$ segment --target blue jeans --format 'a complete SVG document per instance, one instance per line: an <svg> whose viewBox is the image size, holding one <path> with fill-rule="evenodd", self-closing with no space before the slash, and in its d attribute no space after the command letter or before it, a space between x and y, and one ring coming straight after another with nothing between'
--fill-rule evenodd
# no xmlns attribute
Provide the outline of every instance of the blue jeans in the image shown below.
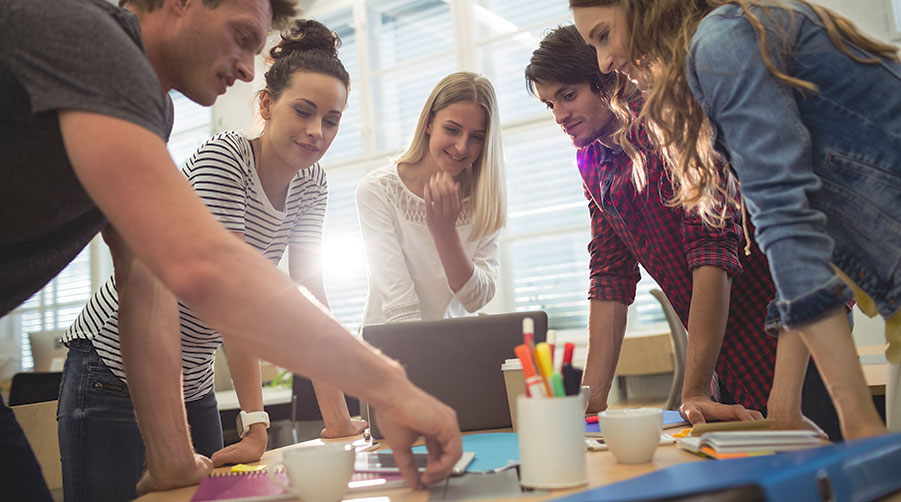
<svg viewBox="0 0 901 502"><path fill-rule="evenodd" d="M136 497L135 486L143 472L145 451L127 386L107 368L90 342L82 340L71 341L63 372L57 418L62 469L64 497L67 502L120 501L130 500ZM214 392L211 392L201 399L185 403L195 452L208 456L223 447L222 430Z"/></svg>

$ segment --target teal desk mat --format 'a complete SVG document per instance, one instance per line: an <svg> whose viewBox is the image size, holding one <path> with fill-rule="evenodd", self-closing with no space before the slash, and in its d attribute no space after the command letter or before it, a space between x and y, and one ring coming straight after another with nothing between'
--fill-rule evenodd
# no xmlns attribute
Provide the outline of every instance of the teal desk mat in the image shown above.
<svg viewBox="0 0 901 502"><path fill-rule="evenodd" d="M520 461L518 439L517 433L486 433L463 435L462 440L462 451L475 453L474 461L467 467L467 472L486 472L507 466L510 461L518 463ZM417 446L412 449L414 453L427 453L426 446Z"/></svg>

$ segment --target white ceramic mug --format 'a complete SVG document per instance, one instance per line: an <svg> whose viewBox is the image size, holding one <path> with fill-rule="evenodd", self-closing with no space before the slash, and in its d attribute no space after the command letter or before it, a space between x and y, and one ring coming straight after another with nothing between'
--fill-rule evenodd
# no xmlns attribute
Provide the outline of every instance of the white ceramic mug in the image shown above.
<svg viewBox="0 0 901 502"><path fill-rule="evenodd" d="M354 470L355 450L349 443L302 447L286 450L282 461L269 466L267 473L270 480L283 489L290 492L304 502L329 502L340 501L346 492ZM292 485L286 486L278 480L275 474L277 466L284 466Z"/></svg>
<svg viewBox="0 0 901 502"><path fill-rule="evenodd" d="M598 414L599 422L604 439L610 451L620 463L627 464L647 463L651 460L660 441L660 435L662 431L662 410L649 408L607 410Z"/></svg>

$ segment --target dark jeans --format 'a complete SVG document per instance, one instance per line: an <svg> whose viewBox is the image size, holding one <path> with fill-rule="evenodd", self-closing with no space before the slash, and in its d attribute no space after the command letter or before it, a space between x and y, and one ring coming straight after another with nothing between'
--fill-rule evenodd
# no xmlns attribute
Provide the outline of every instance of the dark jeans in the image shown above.
<svg viewBox="0 0 901 502"><path fill-rule="evenodd" d="M29 444L11 409L6 405L0 396L0 485L3 495L3 500L29 502L51 502L52 498L42 474L41 469Z"/></svg>
<svg viewBox="0 0 901 502"><path fill-rule="evenodd" d="M89 341L77 340L71 343L63 372L58 411L58 425L64 495L66 502L121 501L130 500L136 497L135 486L143 472L145 452L143 441L137 424L127 386L106 367ZM201 399L185 403L193 444L196 451L207 456L223 447L222 430L214 392L211 392Z"/></svg>

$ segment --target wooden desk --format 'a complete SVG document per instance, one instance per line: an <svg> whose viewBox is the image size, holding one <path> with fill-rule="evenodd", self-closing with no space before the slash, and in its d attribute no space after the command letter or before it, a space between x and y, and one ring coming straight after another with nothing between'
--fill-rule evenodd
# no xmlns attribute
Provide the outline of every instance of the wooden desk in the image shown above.
<svg viewBox="0 0 901 502"><path fill-rule="evenodd" d="M886 387L888 367L886 362L867 364L862 361L862 369L867 383L872 395L886 395ZM886 346L880 345L874 346L857 346L858 356L873 356L884 355Z"/></svg>
<svg viewBox="0 0 901 502"><path fill-rule="evenodd" d="M682 451L674 446L659 446L651 463L635 465L620 465L609 452L586 452L587 469L589 482L586 486L565 490L552 490L549 495L528 497L527 500L548 500L594 487L606 485L685 462L701 461L699 457ZM380 501L417 502L427 502L429 491L414 491L410 489L397 489L395 490L381 490L357 493L348 496L347 500L383 497ZM145 495L136 500L140 502L188 502L196 490L195 486L164 492L156 492ZM317 439L294 445L269 451L264 454L261 463L268 464L281 460L283 452L287 449L323 444L322 440ZM227 466L216 471L228 471Z"/></svg>

